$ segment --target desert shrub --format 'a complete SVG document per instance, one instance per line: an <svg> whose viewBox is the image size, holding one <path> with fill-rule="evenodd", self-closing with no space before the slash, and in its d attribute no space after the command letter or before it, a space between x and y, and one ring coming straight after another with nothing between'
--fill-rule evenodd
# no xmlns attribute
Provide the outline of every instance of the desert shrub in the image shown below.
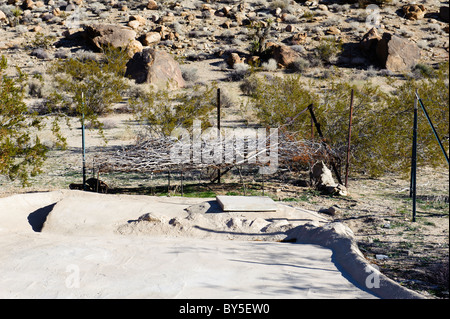
<svg viewBox="0 0 450 319"><path fill-rule="evenodd" d="M277 69L277 63L275 59L270 59L266 62L262 63L262 69L266 71L276 71Z"/></svg>
<svg viewBox="0 0 450 319"><path fill-rule="evenodd" d="M246 95L251 95L255 92L258 87L258 83L259 81L257 76L255 75L257 74L253 74L249 76L244 78L241 82L239 86L240 90Z"/></svg>
<svg viewBox="0 0 450 319"><path fill-rule="evenodd" d="M169 136L174 129L179 128L191 129L194 120L200 120L204 128L212 126L210 119L211 111L216 108L216 90L215 86L207 87L196 85L189 91L172 92L168 90L149 90L140 94L136 98L130 99L130 106L137 120L147 125L148 128L151 133L158 136Z"/></svg>
<svg viewBox="0 0 450 319"><path fill-rule="evenodd" d="M49 112L63 112L69 115L83 116L89 121L97 122L98 115L102 115L110 112L113 104L122 101L122 95L128 90L128 85L123 76L125 72L125 66L128 58L126 52L119 49L107 48L103 48L103 59L77 59L73 58L65 60L56 60L51 67L50 72L54 80L55 90L48 98ZM101 126L100 122L92 126L94 127Z"/></svg>
<svg viewBox="0 0 450 319"><path fill-rule="evenodd" d="M266 51L266 42L270 34L271 25L273 21L269 19L266 21L260 21L254 22L249 26L250 32L250 45L249 50L251 55L262 56Z"/></svg>
<svg viewBox="0 0 450 319"><path fill-rule="evenodd" d="M295 116L316 100L317 96L304 86L300 81L300 76L287 76L283 78L279 77L271 77L270 80L266 77L262 77L254 78L253 88L249 92L256 115L262 124L273 127L277 127L281 125L289 124L287 130L302 132L306 131L306 127L310 125L310 121L304 116L290 123Z"/></svg>
<svg viewBox="0 0 450 319"><path fill-rule="evenodd" d="M300 57L289 65L289 69L293 72L302 73L308 68L310 67L310 63L309 61L305 59Z"/></svg>
<svg viewBox="0 0 450 319"><path fill-rule="evenodd" d="M347 145L350 95L354 90L354 104L352 130L351 161L353 170L373 176L377 176L387 172L408 172L410 168L414 97L417 90L426 107L436 129L440 135L445 149L449 148L449 98L448 63L444 63L436 72L436 77L418 79L412 77L398 84L393 83L396 92L386 93L369 81L356 85L332 78L325 90L321 90L320 96L315 95L301 82L299 77L274 78L269 81L259 78L249 94L257 117L261 124L277 127L283 126L290 131L297 132L296 138L308 138L310 134L310 119L308 112L296 118L297 114L309 104L314 103L315 113L327 142L344 164ZM424 115L419 109L418 144L418 165L441 165L445 163L444 157ZM290 123L294 117L294 122Z"/></svg>
<svg viewBox="0 0 450 319"><path fill-rule="evenodd" d="M342 50L342 43L340 40L336 40L333 36L332 38L324 37L326 38L322 38L319 44L316 49L316 53L321 60L327 63L331 63L338 55Z"/></svg>
<svg viewBox="0 0 450 319"><path fill-rule="evenodd" d="M417 77L435 77L436 75L436 73L432 66L426 65L427 64L418 63L413 69L413 74Z"/></svg>
<svg viewBox="0 0 450 319"><path fill-rule="evenodd" d="M27 77L18 67L17 70L18 75L14 77L7 76L3 74L7 67L7 60L3 55L0 61L0 175L6 176L12 180L19 179L25 187L28 183L29 177L41 173L41 168L45 159L48 149L45 145L41 143L37 133L43 126L41 118L36 114L29 111L27 106L24 101ZM58 139L59 143L63 144L63 139Z"/></svg>

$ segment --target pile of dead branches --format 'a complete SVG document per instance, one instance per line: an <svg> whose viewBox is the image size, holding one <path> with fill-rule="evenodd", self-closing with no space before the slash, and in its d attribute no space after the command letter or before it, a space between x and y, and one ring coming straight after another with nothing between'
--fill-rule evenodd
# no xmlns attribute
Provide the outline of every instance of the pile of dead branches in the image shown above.
<svg viewBox="0 0 450 319"><path fill-rule="evenodd" d="M222 168L244 164L265 167L272 165L281 165L293 170L307 167L319 160L328 162L338 156L324 141L298 138L298 134L287 132L283 130L275 130L266 136L256 135L239 138L235 136L218 138L214 136L198 138L197 140L188 138L177 138L170 136L145 137L140 139L133 145L105 155L100 159L102 171L135 172L159 172L171 170L178 170L182 171L205 168Z"/></svg>

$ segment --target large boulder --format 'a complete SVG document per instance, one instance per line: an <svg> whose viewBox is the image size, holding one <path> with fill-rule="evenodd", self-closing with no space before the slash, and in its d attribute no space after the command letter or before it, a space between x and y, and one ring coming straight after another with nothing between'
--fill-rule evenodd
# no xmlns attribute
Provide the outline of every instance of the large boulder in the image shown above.
<svg viewBox="0 0 450 319"><path fill-rule="evenodd" d="M170 88L180 88L185 86L185 83L178 62L175 61L170 54L164 51L148 48L140 52L136 53L133 57L127 64L127 68L125 76L132 78L138 83L150 83L160 87L165 87L168 83Z"/></svg>
<svg viewBox="0 0 450 319"><path fill-rule="evenodd" d="M365 34L360 42L360 48L367 56L382 67L394 72L406 72L411 70L418 62L420 58L420 48L414 43L405 38L398 37L389 33L385 33L381 36L374 27Z"/></svg>
<svg viewBox="0 0 450 319"><path fill-rule="evenodd" d="M86 26L85 31L86 35L97 48L100 49L104 46L111 46L115 48L127 48L132 41L136 39L136 32L131 28L123 26L107 24L95 24Z"/></svg>
<svg viewBox="0 0 450 319"><path fill-rule="evenodd" d="M420 58L420 49L416 44L408 40L389 33L384 33L381 40L378 41L376 52L378 60L382 66L391 71L398 72L410 71L418 62Z"/></svg>
<svg viewBox="0 0 450 319"><path fill-rule="evenodd" d="M291 63L295 62L300 56L300 54L296 51L288 46L279 44L269 43L267 46L271 53L271 57L277 61L277 63L284 67L288 67Z"/></svg>

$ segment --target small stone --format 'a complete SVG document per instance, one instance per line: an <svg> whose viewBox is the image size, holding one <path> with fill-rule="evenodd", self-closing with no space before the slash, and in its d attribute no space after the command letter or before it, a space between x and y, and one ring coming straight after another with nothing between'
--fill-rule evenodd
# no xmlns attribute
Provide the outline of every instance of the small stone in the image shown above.
<svg viewBox="0 0 450 319"><path fill-rule="evenodd" d="M148 9L151 10L157 10L158 8L158 3L157 5L156 1L152 0L149 0L147 6Z"/></svg>

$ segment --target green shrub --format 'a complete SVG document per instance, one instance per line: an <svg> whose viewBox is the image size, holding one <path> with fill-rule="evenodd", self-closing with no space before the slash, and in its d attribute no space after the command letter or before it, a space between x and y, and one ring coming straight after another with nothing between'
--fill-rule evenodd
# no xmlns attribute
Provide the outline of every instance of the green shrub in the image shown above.
<svg viewBox="0 0 450 319"><path fill-rule="evenodd" d="M248 94L252 99L253 107L258 118L262 124L274 127L288 123L300 112L306 108L310 104L317 100L317 96L314 94L301 83L299 75L291 75L283 78L279 77L254 77L251 81L252 88L248 90ZM310 120L304 116L292 122L286 129L302 132L310 125Z"/></svg>
<svg viewBox="0 0 450 319"><path fill-rule="evenodd" d="M210 119L210 114L216 107L215 97L216 87L203 87L199 85L195 85L191 91L184 90L179 92L172 92L168 90L163 90L142 92L138 95L130 99L130 106L135 115L135 119L147 125L150 132L159 136L170 136L171 132L176 128L184 128L190 130L194 120L201 120L203 128L212 126Z"/></svg>
<svg viewBox="0 0 450 319"><path fill-rule="evenodd" d="M417 90L426 107L436 129L440 135L445 149L449 149L449 98L448 63L444 63L433 78L409 78L397 84L393 83L396 92L386 93L370 82L366 82L361 85L352 85L343 81L332 79L327 88L318 95L314 94L298 77L276 78L270 81L259 79L251 95L255 113L261 124L277 127L288 124L293 117L310 103L314 103L314 110L325 138L332 149L344 164L347 146L350 98L352 89L354 90L354 103L351 145L351 170L375 176L388 172L406 172L410 170L414 97ZM423 113L419 109L418 142L418 164L436 166L446 163L438 144ZM297 132L296 137L304 139L310 137L310 121L309 114L305 113L286 126L290 131Z"/></svg>
<svg viewBox="0 0 450 319"><path fill-rule="evenodd" d="M341 40L336 40L334 37L330 38L322 38L317 48L316 49L316 53L321 60L327 63L331 63L342 51L342 46L343 44Z"/></svg>
<svg viewBox="0 0 450 319"><path fill-rule="evenodd" d="M18 77L10 77L3 74L7 67L7 60L3 55L0 61L0 175L6 176L11 180L17 179L21 181L23 186L29 185L29 177L41 173L41 168L45 159L48 148L40 142L36 132L42 129L43 125L40 117L36 114L30 112L24 100L27 76L17 67ZM63 143L63 139L59 139L59 142Z"/></svg>
<svg viewBox="0 0 450 319"><path fill-rule="evenodd" d="M103 58L99 60L86 59L82 60L75 59L59 60L55 61L50 71L54 79L55 91L48 98L49 112L53 112L57 111L82 118L83 113L86 120L93 122L93 127L101 127L101 123L97 120L98 116L110 112L113 104L122 101L122 96L128 89L128 85L123 76L125 72L125 67L127 59L126 52L119 49L115 49L107 47L103 51Z"/></svg>

